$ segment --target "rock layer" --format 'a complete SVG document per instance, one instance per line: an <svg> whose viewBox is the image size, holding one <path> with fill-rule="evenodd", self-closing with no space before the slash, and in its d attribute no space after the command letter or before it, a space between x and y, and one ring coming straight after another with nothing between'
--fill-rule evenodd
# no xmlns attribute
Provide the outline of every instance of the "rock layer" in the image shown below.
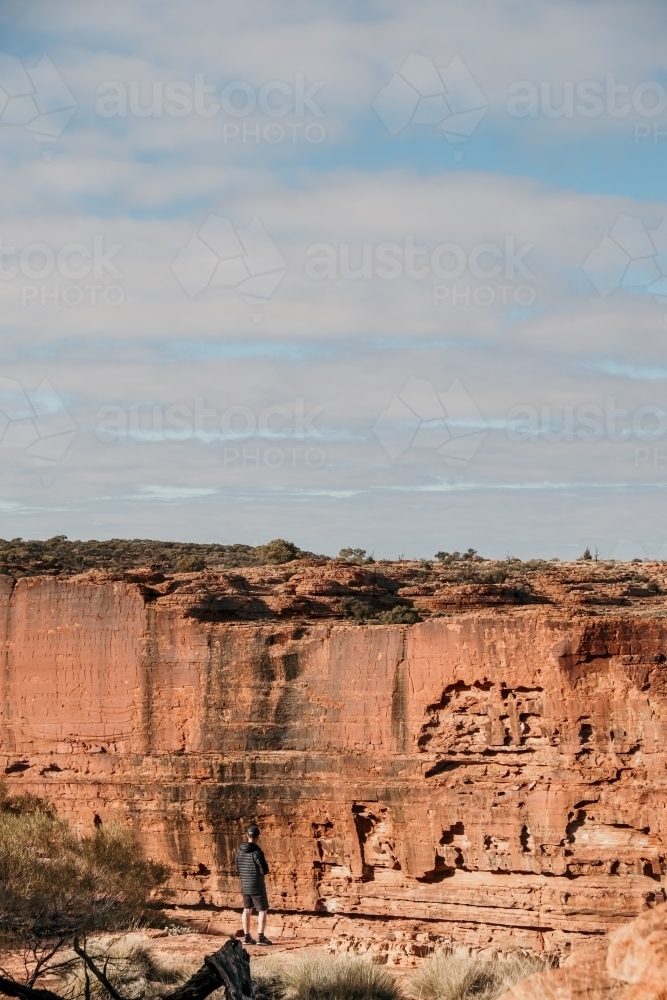
<svg viewBox="0 0 667 1000"><path fill-rule="evenodd" d="M415 625L352 624L327 611L327 601L351 590L349 574L378 601L379 584L359 582L362 570L312 568L268 582L246 575L191 576L150 584L150 576L118 579L93 574L69 579L0 577L2 710L0 748L9 785L48 797L81 828L118 818L133 825L149 853L174 864L174 886L181 904L239 907L232 859L246 823L257 820L271 868L270 905L289 914L307 913L339 936L401 937L406 928L423 940L448 940L478 948L560 950L604 932L665 898L663 871L667 840L667 635L664 600L651 590L597 613L575 613L566 601L517 604L516 591L488 596L489 587L468 587L462 610L442 614L443 595L408 594L427 620Z"/></svg>

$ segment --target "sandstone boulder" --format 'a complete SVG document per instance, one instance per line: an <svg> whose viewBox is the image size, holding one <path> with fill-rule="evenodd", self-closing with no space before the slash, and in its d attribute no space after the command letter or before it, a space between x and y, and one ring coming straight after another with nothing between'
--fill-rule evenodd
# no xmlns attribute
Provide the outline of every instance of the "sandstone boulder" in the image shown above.
<svg viewBox="0 0 667 1000"><path fill-rule="evenodd" d="M531 976L503 995L499 1000L667 1000L667 905L663 904L646 912L612 933L605 942L578 949L564 964L562 968Z"/></svg>

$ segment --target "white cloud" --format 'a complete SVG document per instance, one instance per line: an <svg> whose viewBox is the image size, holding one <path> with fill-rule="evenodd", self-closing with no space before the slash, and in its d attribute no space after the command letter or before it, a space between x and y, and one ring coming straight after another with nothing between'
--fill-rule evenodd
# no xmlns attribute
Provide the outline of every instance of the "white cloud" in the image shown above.
<svg viewBox="0 0 667 1000"><path fill-rule="evenodd" d="M555 189L522 175L538 147L579 150L573 186L584 176L588 151L609 138L616 153L626 151L631 117L513 118L506 111L508 88L518 81L559 85L614 76L631 87L664 74L664 5L651 2L446 3L399 0L358 8L317 0L284 7L260 0L243 5L153 3L102 5L85 21L78 3L65 0L51 19L37 3L12 6L13 34L32 40L25 65L37 66L43 46L78 105L47 165L24 127L2 135L2 246L44 245L55 261L66 246L122 246L112 259L120 275L68 277L89 259L75 251L43 279L22 271L0 284L4 365L0 375L34 387L47 378L80 428L49 483L18 453L3 453L3 500L14 534L133 535L222 539L256 541L282 534L312 548L331 551L350 542L388 554L472 545L502 554L572 547L574 555L597 539L634 538L631 521L641 515L651 531L661 517L663 461L639 452L646 442L556 440L568 407L615 405L632 413L661 403L661 379L640 377L664 363L664 312L652 297L619 289L603 300L581 267L622 214L653 231L667 215L665 203ZM186 115L103 119L94 107L104 81L147 88L181 80L194 84L197 73L217 88L242 80L256 93L273 80L295 92L299 74L307 86L321 82L314 99L324 115L305 112L300 122L321 121L327 135L321 144L223 141L223 124L263 125L291 118ZM465 152L494 149L514 173L453 171L446 140L410 125L394 140L384 132L371 104L412 51L446 68L458 55L489 105ZM238 233L256 215L288 266L257 325L251 307L232 288L209 287L191 300L171 270L176 256L211 215L226 219ZM408 449L391 461L371 429L410 378L428 381L442 394L458 379L489 429L459 480L431 449ZM220 412L234 406L257 417L269 407L322 406L319 439L271 441L257 433L244 442L166 439L162 429L103 442L95 432L102 406L148 415L175 405L194 410L197 397ZM509 410L523 404L551 417L534 441L514 442L508 437ZM308 276L319 243L336 265L335 281ZM431 271L421 280L404 275L409 241L428 251L415 259ZM433 271L432 252L442 244L441 268L465 256L462 275L447 280ZM400 278L387 277L385 244L404 270ZM360 267L370 246L370 278L341 276ZM121 288L121 302L99 301L109 285ZM492 279L471 272L470 254L476 251L478 271L502 270ZM535 295L531 304L514 296L522 285ZM495 293L491 305L478 300L484 285ZM27 270L42 266L33 251Z"/></svg>

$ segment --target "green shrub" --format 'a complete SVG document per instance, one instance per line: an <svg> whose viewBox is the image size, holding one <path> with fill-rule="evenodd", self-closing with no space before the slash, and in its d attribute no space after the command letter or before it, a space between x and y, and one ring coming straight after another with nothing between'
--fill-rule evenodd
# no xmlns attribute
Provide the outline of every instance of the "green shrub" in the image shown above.
<svg viewBox="0 0 667 1000"><path fill-rule="evenodd" d="M177 560L175 566L176 571L180 573L194 572L198 572L204 569L206 565L203 559L194 555L185 556Z"/></svg>
<svg viewBox="0 0 667 1000"><path fill-rule="evenodd" d="M258 553L261 559L271 564L280 564L292 561L298 557L300 553L298 548L294 544L283 539L274 539L265 545L258 547Z"/></svg>
<svg viewBox="0 0 667 1000"><path fill-rule="evenodd" d="M440 563L449 564L457 562L465 562L474 561L479 562L483 561L482 557L479 557L477 552L474 548L470 547L464 553L460 553L458 550L451 553L444 551L439 551L435 553L435 557Z"/></svg>
<svg viewBox="0 0 667 1000"><path fill-rule="evenodd" d="M361 564L374 561L372 557L367 557L366 549L346 547L339 551L338 559L348 562L357 564Z"/></svg>
<svg viewBox="0 0 667 1000"><path fill-rule="evenodd" d="M420 616L416 610L401 605L397 605L391 609L380 613L377 617L377 621L386 624L407 624L412 625L422 620Z"/></svg>
<svg viewBox="0 0 667 1000"><path fill-rule="evenodd" d="M4 789L0 795L0 928L32 939L79 933L87 929L124 925L145 917L154 895L164 886L169 873L168 866L146 859L131 833L117 824L103 824L91 836L77 837L65 820L56 815L53 806L32 796L8 797Z"/></svg>
<svg viewBox="0 0 667 1000"><path fill-rule="evenodd" d="M189 542L168 542L146 539L123 539L71 541L61 534L47 540L0 539L0 572L20 577L26 575L55 574L76 574L97 569L119 574L145 567L156 573L189 572L207 568L214 570L286 562L301 555L313 556L313 553L303 553L292 543L280 539L255 547L242 544L201 544Z"/></svg>
<svg viewBox="0 0 667 1000"><path fill-rule="evenodd" d="M358 624L405 624L412 625L422 620L418 612L404 605L397 605L387 611L377 612L370 603L353 598L345 598L341 603L340 607L342 615Z"/></svg>
<svg viewBox="0 0 667 1000"><path fill-rule="evenodd" d="M343 616L351 619L356 622L361 624L373 619L375 616L375 612L373 608L369 603L352 598L346 598L341 603L341 612Z"/></svg>

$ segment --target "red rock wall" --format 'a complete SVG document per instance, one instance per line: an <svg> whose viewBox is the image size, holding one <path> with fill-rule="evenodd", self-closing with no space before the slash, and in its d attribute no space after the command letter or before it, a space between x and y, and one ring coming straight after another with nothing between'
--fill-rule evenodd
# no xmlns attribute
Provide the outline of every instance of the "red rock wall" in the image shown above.
<svg viewBox="0 0 667 1000"><path fill-rule="evenodd" d="M256 819L272 870L269 899L277 909L321 913L337 931L385 933L402 926L478 946L559 948L610 928L664 897L662 876L667 842L667 631L660 617L568 619L540 608L470 613L410 626L212 624L144 598L141 586L122 582L0 577L2 760L10 786L47 796L82 829L118 817L134 826L151 854L171 860L182 901L239 906L232 859L245 825Z"/></svg>

